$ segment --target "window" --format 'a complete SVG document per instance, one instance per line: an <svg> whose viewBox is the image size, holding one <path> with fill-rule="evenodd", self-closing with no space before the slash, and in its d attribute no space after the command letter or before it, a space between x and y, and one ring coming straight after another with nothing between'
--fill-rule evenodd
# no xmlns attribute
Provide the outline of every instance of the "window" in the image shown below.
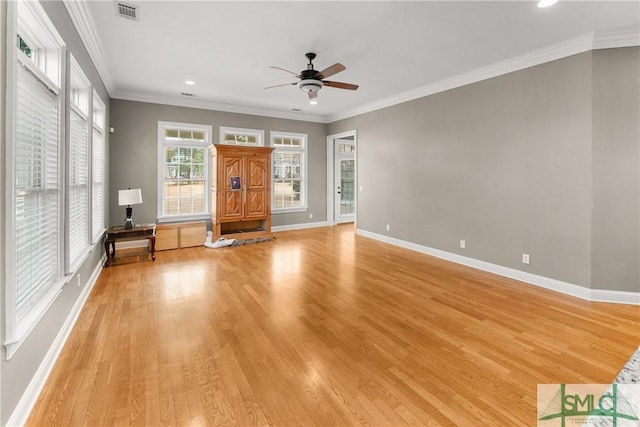
<svg viewBox="0 0 640 427"><path fill-rule="evenodd" d="M33 57L34 53L29 45L24 41L20 35L17 36L18 42L18 49L24 53L28 58L33 60L34 58Z"/></svg>
<svg viewBox="0 0 640 427"><path fill-rule="evenodd" d="M258 146L264 146L264 130L248 129L224 127L220 127L220 144L233 145Z"/></svg>
<svg viewBox="0 0 640 427"><path fill-rule="evenodd" d="M63 251L62 213L64 204L62 199L64 182L61 134L60 94L62 89L59 66L64 52L63 43L39 2L9 2L7 6L8 34L17 38L12 49L7 50L7 98L16 100L8 105L7 125L10 137L7 138L7 172L6 271L5 343L7 359L12 356L59 292L64 282L61 255Z"/></svg>
<svg viewBox="0 0 640 427"><path fill-rule="evenodd" d="M272 209L274 213L307 210L307 192L306 171L307 135L287 132L271 132L271 144L275 149L272 155L273 170L272 179Z"/></svg>
<svg viewBox="0 0 640 427"><path fill-rule="evenodd" d="M208 155L207 150L211 140L212 127L205 125L165 122L158 122L159 158L158 218L159 222L180 219L205 219L209 217L208 206Z"/></svg>
<svg viewBox="0 0 640 427"><path fill-rule="evenodd" d="M90 84L72 54L70 59L69 114L69 127L67 201L68 220L67 225L67 273L75 270L83 260L90 247L89 207L89 104Z"/></svg>
<svg viewBox="0 0 640 427"><path fill-rule="evenodd" d="M92 113L93 119L91 159L92 181L92 242L95 243L102 235L105 229L105 206L104 202L105 188L105 138L104 134L105 130L105 106L95 91L93 93L93 109Z"/></svg>

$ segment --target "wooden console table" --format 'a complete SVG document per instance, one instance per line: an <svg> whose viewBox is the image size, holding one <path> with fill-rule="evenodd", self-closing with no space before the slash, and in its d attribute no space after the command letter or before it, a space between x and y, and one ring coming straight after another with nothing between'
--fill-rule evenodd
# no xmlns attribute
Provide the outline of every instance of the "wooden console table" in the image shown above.
<svg viewBox="0 0 640 427"><path fill-rule="evenodd" d="M107 257L105 267L108 267L112 258L115 258L115 245L116 241L126 241L146 239L151 242L150 252L153 261L156 259L155 254L155 243L156 237L155 232L156 228L156 224L136 224L133 229L127 230L122 226L112 226L107 231L107 237L105 241L105 249Z"/></svg>

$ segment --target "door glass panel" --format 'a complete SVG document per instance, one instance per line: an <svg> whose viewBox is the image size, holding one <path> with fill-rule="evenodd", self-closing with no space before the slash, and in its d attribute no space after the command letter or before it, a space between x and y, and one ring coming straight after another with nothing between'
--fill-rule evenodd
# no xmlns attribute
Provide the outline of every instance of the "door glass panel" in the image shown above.
<svg viewBox="0 0 640 427"><path fill-rule="evenodd" d="M341 191L340 198L340 215L350 215L355 213L355 160L341 160L340 165L340 187Z"/></svg>

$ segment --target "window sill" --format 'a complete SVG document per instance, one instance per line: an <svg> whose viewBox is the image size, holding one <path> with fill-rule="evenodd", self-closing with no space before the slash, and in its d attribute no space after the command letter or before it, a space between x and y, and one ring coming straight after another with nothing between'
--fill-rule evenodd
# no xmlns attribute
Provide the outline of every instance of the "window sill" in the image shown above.
<svg viewBox="0 0 640 427"><path fill-rule="evenodd" d="M178 215L158 217L157 219L157 223L167 223L187 221L206 220L212 219L210 213L202 213L204 214L182 215Z"/></svg>
<svg viewBox="0 0 640 427"><path fill-rule="evenodd" d="M94 246L98 244L100 242L104 235L106 231L106 228L103 228L100 232L93 237L92 242L92 246Z"/></svg>
<svg viewBox="0 0 640 427"><path fill-rule="evenodd" d="M308 209L308 207L304 206L305 207L286 208L272 209L271 214L274 215L278 214L291 213L306 212Z"/></svg>
<svg viewBox="0 0 640 427"><path fill-rule="evenodd" d="M12 358L34 329L60 294L62 293L62 289L65 284L65 278L57 281L29 311L24 318L17 322L14 326L13 330L7 332L7 336L4 343L5 351L5 359L8 360Z"/></svg>

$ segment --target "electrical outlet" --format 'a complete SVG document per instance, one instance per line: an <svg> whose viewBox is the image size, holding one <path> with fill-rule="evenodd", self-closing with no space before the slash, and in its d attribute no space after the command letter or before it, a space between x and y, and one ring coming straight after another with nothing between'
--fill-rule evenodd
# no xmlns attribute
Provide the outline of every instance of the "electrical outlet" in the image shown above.
<svg viewBox="0 0 640 427"><path fill-rule="evenodd" d="M522 263L525 264L530 264L530 255L528 254L522 254Z"/></svg>
<svg viewBox="0 0 640 427"><path fill-rule="evenodd" d="M463 249L466 247L466 241L464 240L460 240L460 248L464 248Z"/></svg>
<svg viewBox="0 0 640 427"><path fill-rule="evenodd" d="M81 276L79 273L77 276L77 286L80 287L81 287Z"/></svg>
<svg viewBox="0 0 640 427"><path fill-rule="evenodd" d="M359 191L362 192L363 192L363 188L362 184L359 188Z"/></svg>
<svg viewBox="0 0 640 427"><path fill-rule="evenodd" d="M386 231L390 231L390 225L388 224L386 224Z"/></svg>
<svg viewBox="0 0 640 427"><path fill-rule="evenodd" d="M310 219L313 219L313 213L310 213L309 216Z"/></svg>

